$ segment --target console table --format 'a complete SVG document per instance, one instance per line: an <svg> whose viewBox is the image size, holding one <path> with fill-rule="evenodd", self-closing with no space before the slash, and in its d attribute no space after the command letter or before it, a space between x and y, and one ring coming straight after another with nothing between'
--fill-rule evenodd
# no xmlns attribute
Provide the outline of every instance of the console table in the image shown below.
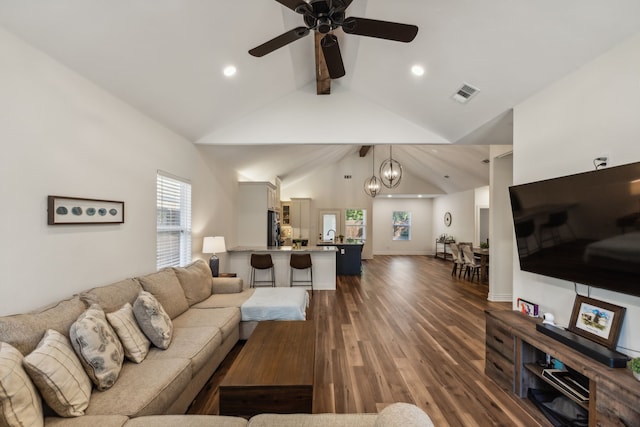
<svg viewBox="0 0 640 427"><path fill-rule="evenodd" d="M438 239L436 239L435 244L435 258L438 258L439 255L442 255L442 258L446 260L448 256L449 257L453 258L450 248L447 250L451 242L452 243L456 243L453 241L442 241ZM438 251L438 245L442 245L442 251Z"/></svg>
<svg viewBox="0 0 640 427"><path fill-rule="evenodd" d="M566 366L572 368L589 379L589 403L582 404L589 412L589 426L640 426L640 420L640 384L628 369L623 368L613 369L592 359L550 337L537 331L535 324L540 320L522 314L516 311L486 311L486 353L485 374L504 389L514 393L522 399L532 416L545 426L551 426L550 422L526 397L529 388L541 388L548 383L542 376L542 369L535 362L545 359L545 353L563 362Z"/></svg>

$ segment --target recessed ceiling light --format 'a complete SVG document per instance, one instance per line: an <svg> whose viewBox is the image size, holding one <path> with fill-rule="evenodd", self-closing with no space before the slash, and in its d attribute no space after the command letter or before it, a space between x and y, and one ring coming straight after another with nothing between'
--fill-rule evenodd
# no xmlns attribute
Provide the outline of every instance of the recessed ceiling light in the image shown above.
<svg viewBox="0 0 640 427"><path fill-rule="evenodd" d="M392 195L388 194L390 195L387 195L388 198L392 198Z"/></svg>
<svg viewBox="0 0 640 427"><path fill-rule="evenodd" d="M422 198L424 196L420 194L419 196L418 194L418 198Z"/></svg>
<svg viewBox="0 0 640 427"><path fill-rule="evenodd" d="M413 67L412 65L411 72L416 76L423 76L425 73L425 68L419 65L414 65Z"/></svg>
<svg viewBox="0 0 640 427"><path fill-rule="evenodd" d="M231 65L224 68L223 72L225 76L230 77L234 76L236 74L237 70L235 66L234 66Z"/></svg>

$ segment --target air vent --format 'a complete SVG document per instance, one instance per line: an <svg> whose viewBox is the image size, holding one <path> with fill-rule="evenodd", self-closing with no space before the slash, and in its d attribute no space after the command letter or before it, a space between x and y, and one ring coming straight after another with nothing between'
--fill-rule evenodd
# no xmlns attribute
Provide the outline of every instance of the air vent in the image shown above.
<svg viewBox="0 0 640 427"><path fill-rule="evenodd" d="M458 90L455 94L452 95L452 99L460 103L466 103L480 91L476 88L468 84L464 83Z"/></svg>

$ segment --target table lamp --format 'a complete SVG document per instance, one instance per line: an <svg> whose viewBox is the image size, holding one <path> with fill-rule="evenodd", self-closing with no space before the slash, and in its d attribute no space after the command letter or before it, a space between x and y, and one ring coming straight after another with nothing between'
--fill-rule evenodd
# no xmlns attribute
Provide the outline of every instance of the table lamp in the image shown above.
<svg viewBox="0 0 640 427"><path fill-rule="evenodd" d="M223 236L216 236L214 237L205 237L203 241L203 248L202 250L203 254L212 254L209 263L213 278L214 277L219 277L219 260L216 254L226 252L225 240Z"/></svg>

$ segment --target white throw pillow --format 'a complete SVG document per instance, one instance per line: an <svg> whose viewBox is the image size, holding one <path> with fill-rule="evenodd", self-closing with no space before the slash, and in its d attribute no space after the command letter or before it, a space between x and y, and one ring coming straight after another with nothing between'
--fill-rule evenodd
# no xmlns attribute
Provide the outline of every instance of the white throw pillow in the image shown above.
<svg viewBox="0 0 640 427"><path fill-rule="evenodd" d="M96 304L92 304L70 327L70 337L71 343L85 370L98 389L102 391L109 389L114 385L122 368L124 353L122 346L116 334L109 324L102 309Z"/></svg>
<svg viewBox="0 0 640 427"><path fill-rule="evenodd" d="M150 342L141 330L136 321L131 304L127 303L121 308L114 312L106 314L108 320L120 339L124 349L125 357L130 360L136 363L142 362L148 354L150 346Z"/></svg>
<svg viewBox="0 0 640 427"><path fill-rule="evenodd" d="M6 343L0 342L0 426L17 427L28 426L39 427L43 426L43 415L41 399L34 385L22 365L23 356L17 349Z"/></svg>
<svg viewBox="0 0 640 427"><path fill-rule="evenodd" d="M146 291L141 291L133 306L134 314L139 326L144 333L155 346L162 349L167 349L171 341L173 332L173 325L171 319L156 298L150 293Z"/></svg>
<svg viewBox="0 0 640 427"><path fill-rule="evenodd" d="M60 333L50 329L45 334L35 350L23 358L23 366L38 389L45 401L59 416L66 417L82 416L89 403L92 386L91 382L83 368L68 339Z"/></svg>

